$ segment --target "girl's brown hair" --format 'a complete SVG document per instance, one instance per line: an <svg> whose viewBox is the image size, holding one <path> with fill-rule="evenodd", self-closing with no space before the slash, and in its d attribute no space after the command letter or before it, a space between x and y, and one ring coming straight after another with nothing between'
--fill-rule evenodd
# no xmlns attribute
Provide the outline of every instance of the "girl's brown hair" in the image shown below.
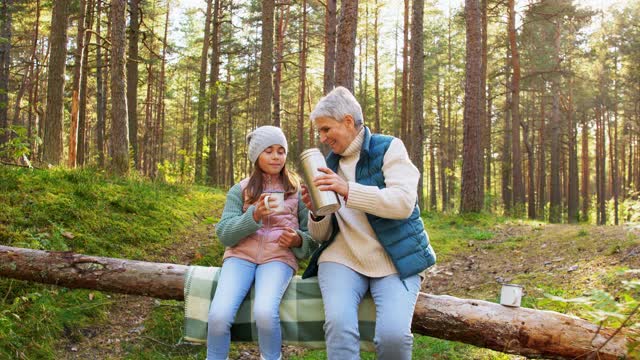
<svg viewBox="0 0 640 360"><path fill-rule="evenodd" d="M256 161L253 167L253 171L250 177L247 185L244 191L244 199L250 204L255 203L260 197L264 190L263 178L263 174L258 165L258 161ZM297 174L289 171L286 164L285 164L279 174L281 176L285 194L287 198L290 194L297 193L300 187L300 180Z"/></svg>

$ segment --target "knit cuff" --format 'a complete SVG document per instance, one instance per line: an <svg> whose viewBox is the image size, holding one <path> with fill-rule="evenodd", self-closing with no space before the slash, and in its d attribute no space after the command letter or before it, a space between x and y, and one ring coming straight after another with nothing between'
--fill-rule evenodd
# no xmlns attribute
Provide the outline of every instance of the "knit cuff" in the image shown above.
<svg viewBox="0 0 640 360"><path fill-rule="evenodd" d="M353 209L360 210L367 213L379 206L377 198L374 194L379 190L376 186L368 186L356 183L357 182L349 182L348 202L346 202L345 207Z"/></svg>
<svg viewBox="0 0 640 360"><path fill-rule="evenodd" d="M314 240L321 242L326 241L330 235L332 230L331 217L334 215L329 215L325 216L319 221L314 221L311 216L311 212L309 212L308 226L310 234Z"/></svg>

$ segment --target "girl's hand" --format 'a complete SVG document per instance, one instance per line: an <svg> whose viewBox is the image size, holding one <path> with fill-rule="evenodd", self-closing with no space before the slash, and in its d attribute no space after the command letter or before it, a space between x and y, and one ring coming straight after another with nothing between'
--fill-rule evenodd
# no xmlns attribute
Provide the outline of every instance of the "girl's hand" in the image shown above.
<svg viewBox="0 0 640 360"><path fill-rule="evenodd" d="M254 205L256 206L256 209L253 214L253 219L257 222L259 222L264 216L269 215L272 211L268 208L265 205L264 201L265 197L269 195L270 194L264 193L263 193L258 200ZM277 202L273 199L269 199L269 203L273 206L276 206L275 202Z"/></svg>
<svg viewBox="0 0 640 360"><path fill-rule="evenodd" d="M321 167L317 169L325 174L317 176L314 180L314 184L322 191L333 191L345 197L348 195L349 187L348 183L341 177L330 169L325 167Z"/></svg>
<svg viewBox="0 0 640 360"><path fill-rule="evenodd" d="M290 248L294 247L297 248L302 245L302 239L298 233L294 229L286 227L278 240L279 246L286 248Z"/></svg>

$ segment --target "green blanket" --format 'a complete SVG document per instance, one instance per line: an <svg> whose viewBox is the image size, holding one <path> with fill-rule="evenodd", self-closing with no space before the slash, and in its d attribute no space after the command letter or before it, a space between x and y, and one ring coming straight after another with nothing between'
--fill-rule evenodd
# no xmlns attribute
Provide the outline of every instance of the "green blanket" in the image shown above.
<svg viewBox="0 0 640 360"><path fill-rule="evenodd" d="M316 348L324 348L324 315L323 304L317 278L305 279L295 275L286 291L280 306L280 315L283 341L287 344ZM185 305L185 333L184 340L197 343L205 343L207 335L207 321L211 300L215 292L220 272L220 267L212 267L190 266L185 277L184 291ZM257 340L257 330L251 309L255 295L253 287L240 307L231 330L232 341L252 342ZM360 305L359 310L359 325L361 340L361 349L368 351L373 351L373 338L375 326L375 306L370 295L367 295Z"/></svg>

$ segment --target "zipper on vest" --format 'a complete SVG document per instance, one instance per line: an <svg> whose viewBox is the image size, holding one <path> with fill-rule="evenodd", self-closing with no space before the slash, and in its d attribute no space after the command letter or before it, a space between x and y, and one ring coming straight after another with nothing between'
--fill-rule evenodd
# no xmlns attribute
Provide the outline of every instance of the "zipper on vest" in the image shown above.
<svg viewBox="0 0 640 360"><path fill-rule="evenodd" d="M263 224L264 224L263 229L264 230L262 234L259 238L259 244L258 251L256 257L256 261L258 264L261 263L261 258L265 240L266 236L267 231L268 232L270 220L270 216L267 216Z"/></svg>

